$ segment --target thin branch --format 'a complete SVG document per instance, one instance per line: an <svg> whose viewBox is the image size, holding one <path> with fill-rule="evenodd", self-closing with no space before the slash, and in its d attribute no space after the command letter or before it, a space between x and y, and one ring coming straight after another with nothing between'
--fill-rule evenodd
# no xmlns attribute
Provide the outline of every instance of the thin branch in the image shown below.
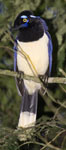
<svg viewBox="0 0 66 150"><path fill-rule="evenodd" d="M66 74L63 69L59 68L59 72L63 74L62 75L66 77Z"/></svg>
<svg viewBox="0 0 66 150"><path fill-rule="evenodd" d="M53 83L57 83L60 84L58 83L65 84L66 84L66 78L56 77L51 77L48 79L48 83L53 84ZM7 76L18 77L19 79L20 75L18 72L16 72L8 70L4 70L0 69L0 75L5 75ZM38 78L38 77L28 75L24 74L21 74L21 78L27 80L31 80L35 82L40 83L39 79Z"/></svg>
<svg viewBox="0 0 66 150"><path fill-rule="evenodd" d="M65 94L66 92L66 90L60 83L59 86L62 90Z"/></svg>
<svg viewBox="0 0 66 150"><path fill-rule="evenodd" d="M34 144L42 146L46 145L45 144L34 141L28 141L22 144L18 147L17 148L16 150L17 150L21 147L28 144Z"/></svg>
<svg viewBox="0 0 66 150"><path fill-rule="evenodd" d="M47 147L54 146L50 144L55 141L62 133L66 132L66 130L63 130L61 131L49 142L47 143L46 141L46 145L42 148L40 149L43 150ZM54 147L54 149L59 150L60 150L60 148Z"/></svg>

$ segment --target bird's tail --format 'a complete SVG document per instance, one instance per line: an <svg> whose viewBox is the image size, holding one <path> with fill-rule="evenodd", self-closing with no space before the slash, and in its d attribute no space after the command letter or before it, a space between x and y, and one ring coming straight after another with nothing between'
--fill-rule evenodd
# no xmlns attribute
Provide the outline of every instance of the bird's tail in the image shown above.
<svg viewBox="0 0 66 150"><path fill-rule="evenodd" d="M27 127L34 126L36 121L37 110L38 96L38 92L37 90L34 94L33 92L33 95L29 95L26 89L22 98L22 102L20 114L18 125L18 127L21 127L26 128Z"/></svg>

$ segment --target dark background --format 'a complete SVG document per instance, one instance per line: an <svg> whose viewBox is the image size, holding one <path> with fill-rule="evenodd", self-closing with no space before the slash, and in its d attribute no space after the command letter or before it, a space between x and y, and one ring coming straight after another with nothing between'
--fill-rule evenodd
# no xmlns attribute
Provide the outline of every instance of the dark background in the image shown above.
<svg viewBox="0 0 66 150"><path fill-rule="evenodd" d="M56 77L64 77L64 76L59 70L60 67L65 73L66 69L66 52L65 54L66 46L66 0L5 0L0 0L0 69L4 69L13 70L13 52L8 48L13 48L13 44L10 40L6 31L6 30L10 28L10 25L13 25L14 21L14 20L18 14L22 11L26 9L31 10L35 13L33 14L40 16L45 19L46 22L49 28L49 33L51 34L53 45L53 60L52 71L51 76ZM4 146L6 150L16 150L16 149L21 143L15 139L16 143L15 145L14 139L15 138L11 135L10 146L6 145L6 141L4 141L5 145L1 143L3 137L10 134L6 134L11 132L9 131L15 131L13 130L17 128L18 121L20 110L21 99L18 95L14 78L1 75L0 76L0 124L1 138L0 136L1 149L4 150ZM43 121L47 123L47 121L53 119L53 118L58 110L58 112L54 121L58 121L60 125L61 127L62 125L65 130L66 126L66 109L60 105L51 101L51 99L46 95L45 95L43 100L39 94L38 111L37 120L40 124ZM57 102L58 100L66 106L66 86L63 84L50 84L49 83L48 88L52 96L54 97ZM31 145L26 147L26 149L38 150L41 148L40 147L33 144L32 148ZM48 135L52 135L51 131L49 127L42 132L49 131L51 134ZM53 128L52 132L56 133L58 129L57 130L55 125L55 128ZM4 130L2 129L5 128L5 132L4 136L2 135ZM64 134L64 138L66 141L66 134ZM66 150L66 146L64 145L64 149L62 150ZM59 145L57 142L55 143L58 147L60 144ZM39 137L39 141L42 141ZM51 150L49 148L45 150ZM52 139L52 136L49 138ZM12 148L12 144L13 142L13 146Z"/></svg>

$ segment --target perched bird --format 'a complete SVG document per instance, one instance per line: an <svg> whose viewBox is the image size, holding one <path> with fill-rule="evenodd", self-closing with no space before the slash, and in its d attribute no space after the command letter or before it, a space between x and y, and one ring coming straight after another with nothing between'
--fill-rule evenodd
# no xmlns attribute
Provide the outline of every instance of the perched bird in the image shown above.
<svg viewBox="0 0 66 150"><path fill-rule="evenodd" d="M52 66L52 42L50 34L48 32L48 28L45 21L41 18L38 16L34 16L34 15L31 11L25 10L26 11L22 11L16 18L14 22L14 30L18 30L17 36L15 41L14 48L15 52L14 53L14 71L23 72L27 75L29 75L33 76L34 74L30 66L23 55L20 54L21 50L23 50L30 58L37 71L38 76L45 76L48 71L48 76L50 75ZM22 96L22 102L20 114L18 125L18 127L23 127L23 128L31 126L35 124L36 120L37 111L38 95L38 91L41 87L40 83L37 83L33 81L27 80L23 80L20 78L16 78L16 82L19 94Z"/></svg>

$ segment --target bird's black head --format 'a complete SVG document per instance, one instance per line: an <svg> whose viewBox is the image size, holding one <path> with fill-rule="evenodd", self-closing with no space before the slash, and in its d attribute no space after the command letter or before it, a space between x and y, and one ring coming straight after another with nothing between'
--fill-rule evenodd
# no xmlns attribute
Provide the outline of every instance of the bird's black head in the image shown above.
<svg viewBox="0 0 66 150"><path fill-rule="evenodd" d="M14 29L19 31L18 38L20 41L24 41L25 42L38 40L43 34L44 33L44 29L43 24L40 17L38 16L34 16L32 12L27 10L22 12L16 17L14 24Z"/></svg>
<svg viewBox="0 0 66 150"><path fill-rule="evenodd" d="M17 17L14 23L14 26L15 30L19 30L23 28L27 28L29 25L30 23L31 25L31 21L32 17L30 17L34 15L33 14L31 11L24 11L20 13Z"/></svg>

